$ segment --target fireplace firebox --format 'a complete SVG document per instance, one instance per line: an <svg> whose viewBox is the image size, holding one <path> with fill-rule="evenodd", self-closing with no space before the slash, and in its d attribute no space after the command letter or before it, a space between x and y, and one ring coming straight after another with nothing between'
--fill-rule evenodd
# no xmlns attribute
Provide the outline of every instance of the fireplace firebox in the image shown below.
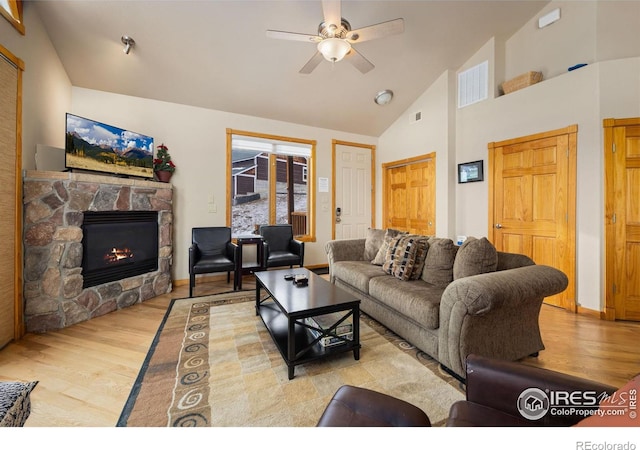
<svg viewBox="0 0 640 450"><path fill-rule="evenodd" d="M154 211L109 211L99 212L85 211L82 228L83 232L83 258L82 262L83 288L94 286L158 270L158 213Z"/></svg>

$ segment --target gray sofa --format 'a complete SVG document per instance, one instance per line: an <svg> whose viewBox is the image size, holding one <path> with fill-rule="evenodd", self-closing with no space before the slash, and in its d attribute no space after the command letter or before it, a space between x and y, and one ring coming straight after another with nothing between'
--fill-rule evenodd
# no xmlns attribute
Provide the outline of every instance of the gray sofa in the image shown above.
<svg viewBox="0 0 640 450"><path fill-rule="evenodd" d="M441 363L443 367L461 379L465 377L465 362L467 355L474 354L506 360L517 360L544 350L538 322L540 308L544 298L562 292L567 286L568 280L565 274L555 268L536 264L524 255L499 252L485 238L477 239L471 238L459 248L449 239L417 237L424 250L423 262L415 263L413 277L407 280L399 278L397 271L390 270L388 262L393 259L393 246L400 238L389 234L395 230L370 230L367 238L328 241L325 247L328 256L330 281L361 299L361 310ZM397 263L397 254L407 255L412 247L405 242L406 248L395 249ZM387 263L380 265L381 255L386 255Z"/></svg>

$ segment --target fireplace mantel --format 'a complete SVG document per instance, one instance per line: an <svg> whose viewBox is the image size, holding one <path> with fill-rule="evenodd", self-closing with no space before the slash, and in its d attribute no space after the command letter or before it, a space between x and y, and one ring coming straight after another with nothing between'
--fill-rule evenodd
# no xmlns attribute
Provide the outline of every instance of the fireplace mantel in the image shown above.
<svg viewBox="0 0 640 450"><path fill-rule="evenodd" d="M171 184L152 181L82 173L60 172L26 171L23 177L24 216L23 225L24 259L24 283L25 319L27 331L36 332L58 329L132 305L171 291L172 239L173 213ZM159 257L157 271L84 289L81 266L82 258L82 224L85 211L158 211Z"/></svg>

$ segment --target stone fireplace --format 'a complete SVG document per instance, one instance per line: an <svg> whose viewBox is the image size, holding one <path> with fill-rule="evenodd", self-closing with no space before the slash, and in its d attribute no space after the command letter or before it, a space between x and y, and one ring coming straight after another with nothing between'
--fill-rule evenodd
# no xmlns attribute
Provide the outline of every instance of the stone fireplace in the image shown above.
<svg viewBox="0 0 640 450"><path fill-rule="evenodd" d="M24 300L26 328L30 333L58 329L132 305L171 291L172 239L172 186L166 183L106 176L63 172L26 171L23 181L24 205ZM101 250L99 244L103 238L83 242L87 228L96 228L96 217L107 224L117 215L127 226L111 228L108 234L115 241L106 255L101 255L105 262L102 266L95 256L88 260L87 247L97 247L96 252ZM157 244L150 242L134 250L131 236L150 235L156 239ZM127 268L133 264L134 255L146 261L136 272L128 272ZM83 268L83 261L91 266ZM116 266L114 271L108 266ZM116 261L113 265L108 260Z"/></svg>

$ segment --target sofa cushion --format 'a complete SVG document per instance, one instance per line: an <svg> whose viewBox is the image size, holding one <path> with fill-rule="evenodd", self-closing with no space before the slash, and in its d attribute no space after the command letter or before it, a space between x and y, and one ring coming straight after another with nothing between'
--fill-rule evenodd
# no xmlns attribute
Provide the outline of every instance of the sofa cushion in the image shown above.
<svg viewBox="0 0 640 450"><path fill-rule="evenodd" d="M369 293L369 282L371 278L376 277L384 276L386 275L380 266L373 265L367 261L340 261L333 264L332 271L332 276L367 294Z"/></svg>
<svg viewBox="0 0 640 450"><path fill-rule="evenodd" d="M401 235L391 240L382 269L387 273L403 281L418 279L421 275L428 248L428 237L417 235Z"/></svg>
<svg viewBox="0 0 640 450"><path fill-rule="evenodd" d="M385 261L389 244L393 238L401 234L406 234L406 232L389 228L385 232L385 236L383 242L378 251L375 257L371 262L371 264L382 266Z"/></svg>
<svg viewBox="0 0 640 450"><path fill-rule="evenodd" d="M390 276L372 278L369 284L369 295L411 320L430 329L437 329L439 325L439 318L440 300L445 287L431 285L421 280L403 281Z"/></svg>
<svg viewBox="0 0 640 450"><path fill-rule="evenodd" d="M364 254L363 259L366 261L370 261L374 260L378 252L384 241L386 230L380 229L368 228L366 236Z"/></svg>
<svg viewBox="0 0 640 450"><path fill-rule="evenodd" d="M451 239L433 237L428 240L429 248L425 260L424 267L422 272L421 279L426 282L441 287L446 287L449 283L453 281L453 267L458 247L456 247Z"/></svg>
<svg viewBox="0 0 640 450"><path fill-rule="evenodd" d="M498 256L496 248L490 243L486 237L479 239L473 237L469 237L458 250L455 259L453 267L453 280L465 277L496 271L498 260Z"/></svg>

